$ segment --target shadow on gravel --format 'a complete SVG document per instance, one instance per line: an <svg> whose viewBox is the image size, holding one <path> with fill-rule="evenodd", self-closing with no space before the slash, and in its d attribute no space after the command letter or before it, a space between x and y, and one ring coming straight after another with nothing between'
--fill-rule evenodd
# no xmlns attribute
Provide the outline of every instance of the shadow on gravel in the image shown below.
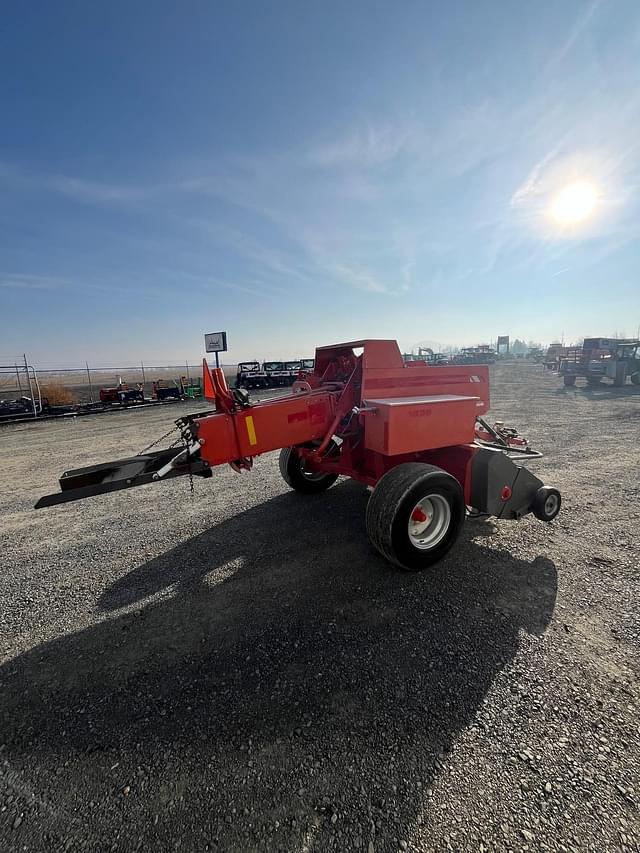
<svg viewBox="0 0 640 853"><path fill-rule="evenodd" d="M640 398L640 386L629 385L621 386L615 386L611 384L602 383L601 385L592 387L588 386L561 386L556 389L556 393L563 396L572 395L595 402L603 402L631 398Z"/></svg>
<svg viewBox="0 0 640 853"><path fill-rule="evenodd" d="M320 851L374 845L376 851L395 849L428 806L425 792L459 732L471 724L494 678L517 652L520 630L541 634L552 616L556 594L556 570L547 558L524 562L475 541L491 535L491 524L470 521L458 546L432 573L410 574L395 571L369 549L363 527L367 492L349 480L310 500L289 492L215 526L129 573L104 592L100 605L109 612L171 587L163 598L32 650L0 668L0 758L19 781L37 792L32 815L11 836L16 846L29 842L29 849L55 849L63 838L86 839L92 849L184 849Z"/></svg>

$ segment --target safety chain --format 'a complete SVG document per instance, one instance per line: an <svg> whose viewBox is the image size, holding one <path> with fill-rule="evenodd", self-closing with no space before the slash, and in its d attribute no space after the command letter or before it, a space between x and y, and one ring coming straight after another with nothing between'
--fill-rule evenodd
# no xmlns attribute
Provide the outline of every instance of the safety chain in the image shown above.
<svg viewBox="0 0 640 853"><path fill-rule="evenodd" d="M179 430L178 426L173 426L169 431L154 441L138 453L137 455L142 455L152 448L159 444L171 435L175 431ZM165 449L170 449L175 446L183 440L181 433L180 436L174 441Z"/></svg>
<svg viewBox="0 0 640 853"><path fill-rule="evenodd" d="M188 443L187 439L183 433L181 433L181 438L187 451L187 460L190 492L192 499L194 495L194 479L192 469L192 461L191 454L188 453Z"/></svg>
<svg viewBox="0 0 640 853"><path fill-rule="evenodd" d="M181 434L165 449L170 449L182 443L187 451L188 449L188 441L183 430L177 425L150 444L138 453L138 456L142 455L168 438L175 430ZM192 497L194 494L194 478L192 470L192 464L191 455L187 453L187 459L190 493Z"/></svg>

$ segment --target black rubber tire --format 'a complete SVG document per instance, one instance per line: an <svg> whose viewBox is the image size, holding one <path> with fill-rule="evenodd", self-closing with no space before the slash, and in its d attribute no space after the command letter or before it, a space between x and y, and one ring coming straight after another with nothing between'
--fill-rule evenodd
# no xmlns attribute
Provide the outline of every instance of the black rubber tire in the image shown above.
<svg viewBox="0 0 640 853"><path fill-rule="evenodd" d="M639 387L640 383L640 371L631 374L630 377L631 383Z"/></svg>
<svg viewBox="0 0 640 853"><path fill-rule="evenodd" d="M464 523L466 512L463 490L459 482L449 474L438 467L422 463L403 463L388 471L377 483L370 497L366 514L366 528L371 544L388 560L406 571L420 571L428 568L443 558L457 539ZM449 526L443 539L434 548L427 550L418 549L412 542L408 530L409 516L418 502L429 494L440 494L447 500L451 513Z"/></svg>
<svg viewBox="0 0 640 853"><path fill-rule="evenodd" d="M281 449L279 460L279 466L282 477L290 487L299 492L306 494L314 494L322 492L329 488L336 482L338 475L328 474L312 479L303 471L302 460L298 454L295 447Z"/></svg>
<svg viewBox="0 0 640 853"><path fill-rule="evenodd" d="M569 375L565 374L563 378L564 380L564 385L567 387L571 387L575 386L576 380L576 376L574 375Z"/></svg>
<svg viewBox="0 0 640 853"><path fill-rule="evenodd" d="M560 510L562 502L560 492L554 488L543 486L537 490L533 503L532 510L535 517L544 522L550 522L557 516ZM557 499L553 510L549 510L546 506L548 499L553 496Z"/></svg>
<svg viewBox="0 0 640 853"><path fill-rule="evenodd" d="M602 376L587 376L587 384L591 387L597 387L601 385L602 380Z"/></svg>

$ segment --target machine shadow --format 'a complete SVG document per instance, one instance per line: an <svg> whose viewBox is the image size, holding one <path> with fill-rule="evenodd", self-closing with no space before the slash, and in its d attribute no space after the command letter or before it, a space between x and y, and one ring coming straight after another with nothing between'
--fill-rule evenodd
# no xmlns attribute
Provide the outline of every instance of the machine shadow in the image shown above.
<svg viewBox="0 0 640 853"><path fill-rule="evenodd" d="M104 592L99 606L108 611L128 609L80 632L58 638L19 656L0 668L0 741L9 764L27 772L35 786L81 773L86 786L59 786L58 814L83 814L96 838L113 838L113 826L123 822L121 797L92 817L88 803L103 799L105 786L112 787L114 774L145 795L126 799L127 819L149 828L143 840L165 849L179 832L184 849L201 849L206 841L225 850L324 850L331 843L347 848L347 838L363 838L365 850L374 823L376 851L395 848L425 807L425 792L459 732L471 724L495 677L516 654L521 630L542 634L554 611L557 579L554 564L543 556L529 563L475 541L491 533L490 525L470 521L456 549L431 572L412 574L395 571L369 549L363 529L367 492L351 481L309 500L289 492L225 521L131 572ZM164 590L164 595L133 611L131 606ZM49 836L59 831L54 813L47 818ZM178 793L194 789L199 808Z"/></svg>

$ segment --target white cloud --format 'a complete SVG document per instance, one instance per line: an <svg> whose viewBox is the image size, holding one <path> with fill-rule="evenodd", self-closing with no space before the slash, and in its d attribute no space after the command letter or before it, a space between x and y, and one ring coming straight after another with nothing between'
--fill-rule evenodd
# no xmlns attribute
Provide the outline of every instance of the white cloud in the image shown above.
<svg viewBox="0 0 640 853"><path fill-rule="evenodd" d="M345 168L349 167L366 168L373 167L393 160L410 147L415 129L410 123L380 123L366 122L361 126L350 129L342 136L310 148L307 153L308 163L324 168Z"/></svg>
<svg viewBox="0 0 640 853"><path fill-rule="evenodd" d="M0 287L9 289L38 290L56 290L63 289L69 286L70 282L68 280L47 276L17 273L0 273Z"/></svg>
<svg viewBox="0 0 640 853"><path fill-rule="evenodd" d="M45 176L42 180L43 185L50 190L89 204L120 203L138 200L149 194L150 190L134 186L123 186L113 185L66 176L53 176Z"/></svg>
<svg viewBox="0 0 640 853"><path fill-rule="evenodd" d="M541 194L541 181L546 169L558 155L560 149L560 145L555 145L540 161L536 163L525 180L516 190L513 194L510 201L511 207L515 208L522 204L526 203L532 198Z"/></svg>
<svg viewBox="0 0 640 853"><path fill-rule="evenodd" d="M67 196L83 203L92 204L114 203L121 204L143 199L156 194L162 188L157 186L146 187L135 185L116 184L84 179L66 175L28 171L7 162L0 162L0 174L8 183L23 189L49 192Z"/></svg>
<svg viewBox="0 0 640 853"><path fill-rule="evenodd" d="M578 17L564 41L553 55L546 69L550 70L561 63L569 54L576 44L586 31L596 11L602 4L602 0L591 0L584 12Z"/></svg>
<svg viewBox="0 0 640 853"><path fill-rule="evenodd" d="M333 276L343 283L355 289L378 294L387 294L391 292L380 280L368 272L361 269L355 269L343 263L328 263L325 268L327 273Z"/></svg>

